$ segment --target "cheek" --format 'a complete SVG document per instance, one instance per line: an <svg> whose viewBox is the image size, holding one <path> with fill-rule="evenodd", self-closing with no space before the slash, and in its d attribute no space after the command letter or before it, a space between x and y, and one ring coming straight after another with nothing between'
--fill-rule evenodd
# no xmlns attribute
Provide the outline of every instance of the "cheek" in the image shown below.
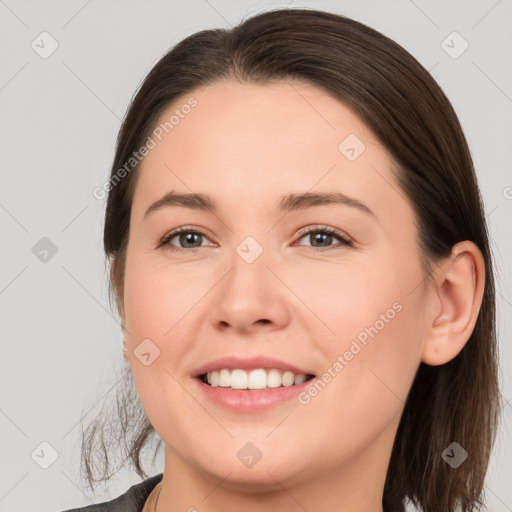
<svg viewBox="0 0 512 512"><path fill-rule="evenodd" d="M176 338L176 331L184 320L208 289L208 283L194 271L194 279L190 277L190 267L171 266L161 257L157 260L150 257L144 258L135 256L127 259L124 294L126 317L126 325L133 343L142 338L154 338L160 345L164 339L172 337Z"/></svg>
<svg viewBox="0 0 512 512"><path fill-rule="evenodd" d="M150 408L164 396L171 397L179 396L181 392L179 386L171 376L179 377L190 359L191 342L194 338L193 331L198 322L204 319L204 306L202 300L212 286L211 272L191 272L190 265L171 265L162 258L154 258L135 255L127 260L125 279L125 323L127 331L125 337L129 350L132 370L139 394L146 407ZM171 401L165 405L171 409L175 404ZM145 358L148 365L144 365L144 358L141 354L148 354Z"/></svg>
<svg viewBox="0 0 512 512"><path fill-rule="evenodd" d="M196 279L190 280L190 272L174 268L162 268L162 264L151 259L134 256L127 259L124 290L127 334L125 334L130 353L130 363L137 392L144 409L152 424L159 433L172 432L180 432L192 421L197 422L196 418L187 416L192 413L187 406L187 399L183 395L183 387L177 382L179 366L190 346L187 341L191 338L185 331L194 314L194 306L204 289Z"/></svg>
<svg viewBox="0 0 512 512"><path fill-rule="evenodd" d="M324 353L328 357L324 373L318 376L321 383L311 386L301 398L303 406L300 412L303 416L296 416L296 420L306 422L315 417L315 436L322 438L333 437L333 432L338 432L336 447L328 444L315 448L323 454L325 460L335 464L339 456L351 454L355 455L385 430L390 423L398 421L420 361L416 333L416 322L413 315L414 305L409 302L401 301L399 305L394 301L388 309L390 298L384 298L382 305L372 304L376 313L387 315L387 323L378 316L367 314L368 321L364 322L362 328L347 313L346 322L351 324L346 330L352 330L355 336L339 337L336 345L324 347Z"/></svg>
<svg viewBox="0 0 512 512"><path fill-rule="evenodd" d="M325 359L325 373L320 377L327 382L325 397L335 408L340 408L340 397L343 397L343 409L353 417L381 419L384 423L389 421L402 406L420 362L421 339L424 327L422 323L424 302L420 285L414 290L412 283L421 283L421 270L416 265L400 266L384 264L348 272L339 272L335 279L326 280L325 294L320 294L318 288L312 296L311 310L322 311L319 315L332 332L318 342ZM321 409L318 414L326 414Z"/></svg>
<svg viewBox="0 0 512 512"><path fill-rule="evenodd" d="M357 265L348 261L337 265L315 262L311 263L311 269L299 268L296 273L287 272L287 283L301 300L302 304L310 311L304 311L303 318L312 318L311 311L317 317L318 332L325 327L327 330L323 340L334 349L343 349L348 342L359 335L364 342L366 329L376 324L379 331L390 322L394 320L401 301L403 296L401 286L402 276L386 263L385 259L381 257L381 261L364 262ZM297 312L300 312L301 304L297 303Z"/></svg>

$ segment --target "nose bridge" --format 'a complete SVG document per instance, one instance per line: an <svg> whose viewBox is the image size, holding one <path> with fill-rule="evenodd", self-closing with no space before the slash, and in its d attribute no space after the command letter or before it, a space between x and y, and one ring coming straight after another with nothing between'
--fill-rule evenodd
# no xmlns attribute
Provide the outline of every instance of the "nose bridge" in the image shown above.
<svg viewBox="0 0 512 512"><path fill-rule="evenodd" d="M211 310L212 320L214 325L228 324L241 330L247 329L258 321L281 325L287 322L288 314L284 296L279 291L279 281L269 269L272 265L270 251L253 235L245 235L235 248L234 252L230 255L228 264L230 269L220 284Z"/></svg>
<svg viewBox="0 0 512 512"><path fill-rule="evenodd" d="M230 275L227 276L230 287L235 287L231 290L241 301L248 300L255 301L258 297L261 299L274 287L267 281L272 275L268 268L271 257L269 248L263 246L263 240L260 242L255 235L245 235L235 248L229 259L231 270ZM257 237L262 239L261 235ZM268 301L268 297L264 300Z"/></svg>
<svg viewBox="0 0 512 512"><path fill-rule="evenodd" d="M268 254L268 246L265 252L263 245L263 240L261 243L252 235L248 235L236 246L235 251L239 258L244 261L247 265L251 265L255 262L259 260L261 266L261 260L267 259L261 257L263 253ZM261 239L261 235L259 238Z"/></svg>

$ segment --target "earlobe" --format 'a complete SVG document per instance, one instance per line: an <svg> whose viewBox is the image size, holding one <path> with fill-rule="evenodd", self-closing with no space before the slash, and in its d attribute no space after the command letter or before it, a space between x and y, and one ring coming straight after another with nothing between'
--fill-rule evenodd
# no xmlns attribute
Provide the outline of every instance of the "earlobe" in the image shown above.
<svg viewBox="0 0 512 512"><path fill-rule="evenodd" d="M465 241L457 244L452 248L451 256L444 264L440 266L435 277L436 288L429 292L429 301L432 305L427 316L427 327L422 348L422 362L434 366L443 364L451 360L458 355L469 339L474 329L482 301L485 281L485 266L481 252L474 242Z"/></svg>

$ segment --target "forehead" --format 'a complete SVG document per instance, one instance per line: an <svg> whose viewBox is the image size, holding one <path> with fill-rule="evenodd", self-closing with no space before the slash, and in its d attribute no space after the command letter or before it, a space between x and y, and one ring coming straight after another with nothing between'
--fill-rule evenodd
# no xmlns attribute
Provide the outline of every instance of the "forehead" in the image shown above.
<svg viewBox="0 0 512 512"><path fill-rule="evenodd" d="M372 194L382 194L383 179L392 180L391 157L360 118L340 101L320 88L310 84L289 81L266 84L253 84L230 81L222 81L192 91L178 98L161 116L151 136L155 145L142 161L133 208L143 208L169 191L206 193L215 198L221 206L226 203L240 207L257 198L261 198L261 204L273 197L279 197L289 192L321 191L341 191L349 195L364 195L370 203Z"/></svg>

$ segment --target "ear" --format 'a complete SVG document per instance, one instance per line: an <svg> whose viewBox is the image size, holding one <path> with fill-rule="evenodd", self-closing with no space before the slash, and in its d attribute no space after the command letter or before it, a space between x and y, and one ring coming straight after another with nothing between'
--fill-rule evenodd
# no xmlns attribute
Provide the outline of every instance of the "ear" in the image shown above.
<svg viewBox="0 0 512 512"><path fill-rule="evenodd" d="M123 337L123 356L126 362L129 363L130 363L130 359L127 346L126 340Z"/></svg>
<svg viewBox="0 0 512 512"><path fill-rule="evenodd" d="M436 366L448 362L457 356L471 336L478 316L483 297L485 277L485 265L480 249L473 242L463 241L453 246L450 257L434 272L434 280L436 285L429 293L429 307L427 311L427 327L422 348L421 361L429 365Z"/></svg>

